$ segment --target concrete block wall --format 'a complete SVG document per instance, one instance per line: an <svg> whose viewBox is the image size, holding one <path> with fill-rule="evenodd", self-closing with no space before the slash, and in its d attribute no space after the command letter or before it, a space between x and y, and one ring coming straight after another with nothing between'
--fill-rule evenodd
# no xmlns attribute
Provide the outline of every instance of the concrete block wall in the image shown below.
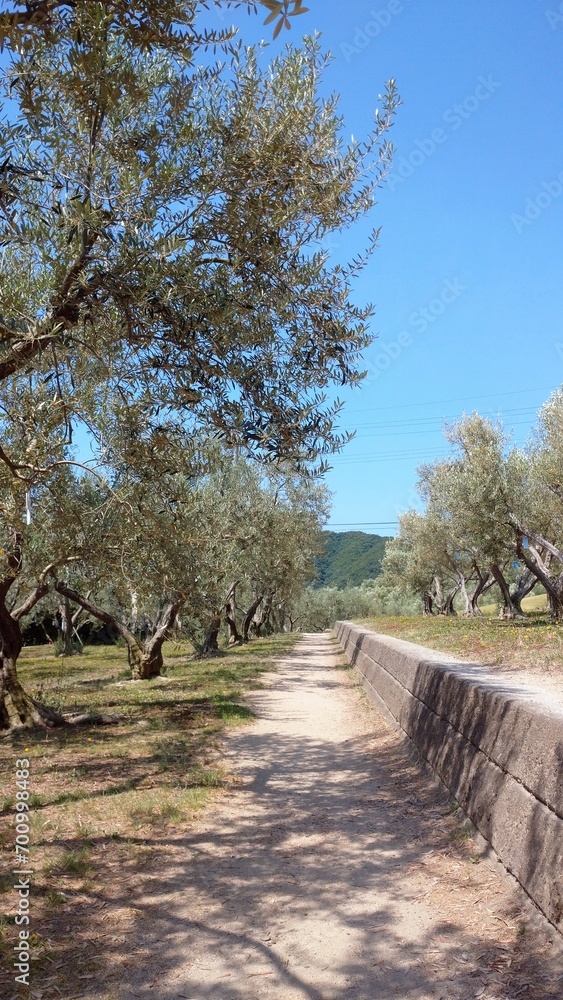
<svg viewBox="0 0 563 1000"><path fill-rule="evenodd" d="M563 703L547 692L503 683L488 673L484 667L463 662L421 646L370 631L350 622L337 622L334 632L350 661L362 675L364 686L374 702L406 732L424 758L428 761L504 864L552 923L563 933Z"/></svg>

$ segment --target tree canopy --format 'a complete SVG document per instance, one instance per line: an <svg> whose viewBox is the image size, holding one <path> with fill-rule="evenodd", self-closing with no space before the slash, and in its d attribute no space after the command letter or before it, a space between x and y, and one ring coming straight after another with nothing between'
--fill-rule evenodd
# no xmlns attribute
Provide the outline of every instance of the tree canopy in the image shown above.
<svg viewBox="0 0 563 1000"><path fill-rule="evenodd" d="M374 157L383 171L389 151L385 137L398 99L391 82L369 139L345 147L335 99L321 100L316 89L325 63L315 39L286 52L263 69L257 51L230 44L229 64L196 63L194 51L210 44L205 36L190 49L175 50L176 20L197 30L196 4L156 4L155 25L171 6L176 11L163 38L144 43L144 19L125 4L47 4L50 14L41 31L28 31L27 15L2 80L6 108L0 142L0 243L0 379L12 393L13 379L25 374L26 396L20 379L18 407L27 407L26 425L36 422L35 398L46 384L55 392L41 419L49 449L69 442L72 426L81 421L104 448L100 399L123 425L126 436L156 433L179 422L212 426L228 440L264 456L310 462L343 444L333 422L340 406L326 404L324 392L331 384L355 384L361 376L361 352L370 341L366 322L372 309L352 303L350 282L355 268L332 264L320 244L329 233L349 227L371 209L376 179L367 176ZM12 461L11 470L29 478L43 465L31 458L22 470ZM38 17L45 5L32 5Z"/></svg>
<svg viewBox="0 0 563 1000"><path fill-rule="evenodd" d="M0 136L0 484L2 510L0 568L0 724L8 725L14 711L22 723L54 722L52 712L25 693L16 669L25 618L56 606L65 624L65 651L69 652L73 615L97 619L126 643L133 675L147 679L161 671L163 642L180 620L196 649L212 654L222 625L234 642L286 624L288 607L313 573L320 529L328 513L326 491L313 478L348 438L339 431L334 387L359 383L372 306L353 300L353 279L375 246L376 238L349 264L333 261L322 245L329 234L348 229L369 213L392 150L387 138L398 100L393 80L388 85L370 135L361 141L345 141L337 97L322 98L318 90L327 61L315 36L288 47L268 63L263 49L244 46L230 30L212 31L205 16L212 4L166 0L156 3L43 1L0 6L2 125ZM305 9L301 3L266 3L267 21L277 32Z"/></svg>
<svg viewBox="0 0 563 1000"><path fill-rule="evenodd" d="M383 565L383 584L402 585L407 592L419 592L425 612L455 613L454 599L459 595L465 614L479 614L479 598L494 586L498 589L503 614L510 617L522 614L522 599L539 584L546 590L552 619L559 620L563 617L563 527L562 511L563 449L563 390L557 390L540 410L537 427L526 448L512 447L502 427L476 414L465 416L445 432L453 448L452 457L419 469L419 490L427 505L423 513L409 511L400 518L400 534L388 545Z"/></svg>

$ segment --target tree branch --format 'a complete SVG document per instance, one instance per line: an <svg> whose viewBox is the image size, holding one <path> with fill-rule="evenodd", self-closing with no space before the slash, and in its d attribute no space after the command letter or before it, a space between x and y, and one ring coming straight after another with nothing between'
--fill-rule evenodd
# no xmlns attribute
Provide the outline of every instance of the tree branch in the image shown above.
<svg viewBox="0 0 563 1000"><path fill-rule="evenodd" d="M136 638L130 630L119 619L95 605L92 601L66 585L63 581L55 580L54 586L56 591L63 596L67 597L72 602L79 605L86 611L105 624L115 627L129 645L134 646L141 651L141 648Z"/></svg>
<svg viewBox="0 0 563 1000"><path fill-rule="evenodd" d="M39 576L38 584L32 592L18 608L11 612L13 618L18 621L30 612L37 603L48 593L49 587L47 582L47 577L52 574L55 568L78 560L78 556L62 557L46 566Z"/></svg>
<svg viewBox="0 0 563 1000"><path fill-rule="evenodd" d="M530 539L543 548L563 564L563 552L543 536L528 529L523 523L519 522L513 514L509 512L508 516L511 524L517 531L520 536L525 536Z"/></svg>

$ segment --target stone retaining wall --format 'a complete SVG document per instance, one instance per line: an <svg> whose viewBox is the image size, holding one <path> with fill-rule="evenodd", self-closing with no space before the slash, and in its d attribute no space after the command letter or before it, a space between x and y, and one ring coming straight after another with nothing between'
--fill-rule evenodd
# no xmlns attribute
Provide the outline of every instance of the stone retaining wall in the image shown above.
<svg viewBox="0 0 563 1000"><path fill-rule="evenodd" d="M424 758L428 761L504 864L552 923L563 933L563 704L548 693L533 688L511 686L490 675L484 667L460 661L418 645L376 633L349 622L337 622L334 632L351 662L361 674L368 694L408 735Z"/></svg>

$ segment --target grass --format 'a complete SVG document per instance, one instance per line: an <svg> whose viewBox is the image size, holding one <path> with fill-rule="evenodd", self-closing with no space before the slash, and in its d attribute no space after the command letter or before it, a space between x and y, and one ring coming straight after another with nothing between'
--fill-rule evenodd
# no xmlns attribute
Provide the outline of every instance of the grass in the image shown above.
<svg viewBox="0 0 563 1000"><path fill-rule="evenodd" d="M563 681L563 625L554 625L550 623L545 612L528 610L525 618L509 621L488 617L470 619L461 617L385 616L369 619L362 623L374 630L455 655L463 659L505 668L514 668L547 675Z"/></svg>
<svg viewBox="0 0 563 1000"><path fill-rule="evenodd" d="M172 837L180 835L214 795L218 794L231 780L221 762L220 743L227 727L246 725L254 716L242 700L244 692L260 686L260 676L272 666L273 660L293 647L296 635L280 635L258 640L246 647L230 649L211 659L197 660L188 646L169 643L165 648L166 675L149 682L125 681L126 652L118 647L90 647L77 657L58 659L49 646L24 648L20 664L20 676L29 693L69 714L97 711L119 717L116 724L17 734L0 741L0 766L7 777L0 812L0 842L12 859L15 832L10 822L16 803L15 760L22 757L30 758L30 806L33 924L33 980L43 997L76 997L76 972L84 972L84 942L90 940L94 915L108 886L115 885L118 872L120 899L129 897L150 866L163 864ZM15 937L13 876L0 880L0 951L5 969L10 970ZM18 996L11 974L0 975L0 992Z"/></svg>
<svg viewBox="0 0 563 1000"><path fill-rule="evenodd" d="M525 612L545 612L547 609L547 598L545 594L540 595L535 595L524 598L522 602L522 607ZM481 607L483 614L488 615L493 615L498 614L499 608L498 604L488 604Z"/></svg>

